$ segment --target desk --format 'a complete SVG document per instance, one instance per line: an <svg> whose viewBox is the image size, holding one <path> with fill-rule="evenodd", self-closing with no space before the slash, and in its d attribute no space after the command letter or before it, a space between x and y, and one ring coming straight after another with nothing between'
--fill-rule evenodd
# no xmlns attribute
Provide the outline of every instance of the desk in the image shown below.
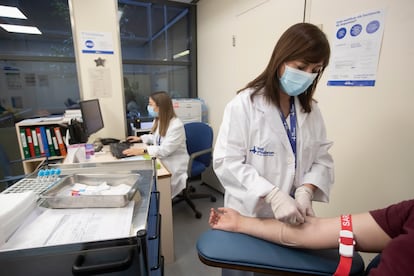
<svg viewBox="0 0 414 276"><path fill-rule="evenodd" d="M161 166L157 171L158 182L157 188L160 193L160 214L162 215L162 219L161 236L162 236L161 243L162 254L164 255L164 261L166 264L173 263L175 258L174 255L174 246L173 223L172 211L171 188L171 174L163 164L159 162ZM109 146L104 146L101 152L97 152L93 158L86 163L101 163L112 162L121 164L125 164L130 163L134 164L134 157L130 158L121 159L117 159L113 157L109 150ZM136 143L133 147L144 147L144 144L140 143Z"/></svg>

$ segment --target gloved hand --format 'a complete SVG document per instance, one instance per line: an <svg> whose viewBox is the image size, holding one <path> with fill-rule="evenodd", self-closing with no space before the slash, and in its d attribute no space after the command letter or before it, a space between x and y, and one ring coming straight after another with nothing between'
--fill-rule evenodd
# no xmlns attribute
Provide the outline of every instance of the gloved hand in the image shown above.
<svg viewBox="0 0 414 276"><path fill-rule="evenodd" d="M294 225L301 224L305 222L304 215L300 211L299 207L296 201L291 197L287 194L282 191L281 192L277 186L265 197L265 201L271 205L275 218L281 221Z"/></svg>
<svg viewBox="0 0 414 276"><path fill-rule="evenodd" d="M296 189L295 194L295 199L299 206L301 213L307 216L315 216L315 214L312 207L313 191L312 189L304 185L303 185Z"/></svg>

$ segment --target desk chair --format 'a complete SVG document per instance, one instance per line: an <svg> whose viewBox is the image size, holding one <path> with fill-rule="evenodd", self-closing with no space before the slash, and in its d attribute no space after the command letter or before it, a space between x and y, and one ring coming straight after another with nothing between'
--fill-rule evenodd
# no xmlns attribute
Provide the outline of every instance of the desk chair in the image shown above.
<svg viewBox="0 0 414 276"><path fill-rule="evenodd" d="M332 275L336 270L339 260L339 256L338 249L316 250L309 250L286 247L244 234L229 232L218 230L208 230L201 235L197 242L197 248L199 259L205 264L211 266L229 269L241 270L276 275ZM362 258L358 252L354 252L352 266L350 275L363 275L364 271L364 263Z"/></svg>
<svg viewBox="0 0 414 276"><path fill-rule="evenodd" d="M212 145L213 141L213 129L208 125L201 122L191 122L184 125L186 136L187 150L190 156L187 171L188 177L186 187L182 192L173 199L173 205L185 200L194 212L196 218L202 218L202 213L196 209L193 199L210 198L211 202L215 202L216 198L210 194L195 193L195 188L190 184L196 180L200 181L202 173L209 167L211 162L213 149Z"/></svg>

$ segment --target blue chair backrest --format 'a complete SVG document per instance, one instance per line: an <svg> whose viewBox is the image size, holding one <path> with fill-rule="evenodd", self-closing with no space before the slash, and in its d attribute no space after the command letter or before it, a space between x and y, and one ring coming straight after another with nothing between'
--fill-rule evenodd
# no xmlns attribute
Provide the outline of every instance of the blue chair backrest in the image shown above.
<svg viewBox="0 0 414 276"><path fill-rule="evenodd" d="M187 151L190 155L195 152L210 148L212 148L213 138L213 130L208 124L200 122L192 122L184 124L186 136ZM207 168L210 164L211 160L211 153L210 153L199 156L196 160L203 163Z"/></svg>

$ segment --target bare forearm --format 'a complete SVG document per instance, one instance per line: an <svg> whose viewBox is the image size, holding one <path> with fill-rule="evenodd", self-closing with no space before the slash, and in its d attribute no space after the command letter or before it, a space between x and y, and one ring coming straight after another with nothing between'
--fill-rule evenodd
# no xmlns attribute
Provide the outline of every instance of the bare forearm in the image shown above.
<svg viewBox="0 0 414 276"><path fill-rule="evenodd" d="M337 228L333 226L336 224L328 221L331 219L323 219L311 217L307 217L306 222L297 226L286 224L274 219L252 218L246 217L242 217L239 222L237 231L279 244L296 247L313 249L334 248L338 244L339 221L336 221Z"/></svg>
<svg viewBox="0 0 414 276"><path fill-rule="evenodd" d="M263 219L257 218L241 217L237 227L237 231L264 239L276 243L296 247L314 249L334 248L338 247L338 240L340 228L340 222L338 217L334 218L325 218L307 217L306 222L298 226L294 226L286 224L274 219ZM390 239L374 220L369 213L353 215L353 229L356 242L356 246L357 250L369 252L378 252L382 250L390 240Z"/></svg>

